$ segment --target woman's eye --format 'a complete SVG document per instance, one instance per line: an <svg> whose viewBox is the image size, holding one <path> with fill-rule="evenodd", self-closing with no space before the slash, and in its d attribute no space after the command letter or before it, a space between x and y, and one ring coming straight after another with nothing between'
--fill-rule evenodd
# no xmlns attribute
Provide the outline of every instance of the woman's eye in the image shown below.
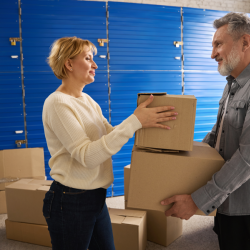
<svg viewBox="0 0 250 250"><path fill-rule="evenodd" d="M88 56L86 59L87 60L91 60Z"/></svg>

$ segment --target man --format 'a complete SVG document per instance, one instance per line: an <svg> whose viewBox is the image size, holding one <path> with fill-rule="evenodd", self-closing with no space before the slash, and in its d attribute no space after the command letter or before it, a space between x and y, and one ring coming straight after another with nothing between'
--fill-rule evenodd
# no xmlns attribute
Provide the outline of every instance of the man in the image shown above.
<svg viewBox="0 0 250 250"><path fill-rule="evenodd" d="M230 13L219 19L214 21L214 26L217 30L213 38L212 44L213 48L211 58L218 62L218 70L221 75L228 76L226 85L221 99L216 123L211 132L207 134L203 141L216 149L225 160L225 163L219 172L214 174L211 181L190 195L177 195L163 201L161 204L166 205L174 203L171 209L165 212L166 216L172 216L187 219L194 215L198 208L208 215L217 208L214 230L217 234L221 250L250 250L250 19L246 14Z"/></svg>

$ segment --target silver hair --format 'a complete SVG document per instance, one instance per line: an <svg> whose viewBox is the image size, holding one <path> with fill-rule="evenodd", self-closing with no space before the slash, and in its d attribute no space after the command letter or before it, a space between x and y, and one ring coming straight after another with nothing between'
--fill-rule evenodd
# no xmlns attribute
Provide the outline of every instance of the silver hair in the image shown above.
<svg viewBox="0 0 250 250"><path fill-rule="evenodd" d="M213 24L214 28L217 29L227 24L228 24L228 30L229 34L233 37L234 40L238 40L239 38L245 34L249 34L250 36L250 19L247 14L243 13L238 13L233 12L229 13L219 19L216 19Z"/></svg>

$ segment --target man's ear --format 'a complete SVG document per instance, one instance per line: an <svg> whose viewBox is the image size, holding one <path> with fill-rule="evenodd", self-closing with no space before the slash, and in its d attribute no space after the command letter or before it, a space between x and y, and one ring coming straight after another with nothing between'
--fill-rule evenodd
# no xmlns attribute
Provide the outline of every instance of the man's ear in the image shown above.
<svg viewBox="0 0 250 250"><path fill-rule="evenodd" d="M243 34L242 40L243 38L242 43L243 46L242 47L242 52L246 52L250 47L250 35L246 34L244 36Z"/></svg>

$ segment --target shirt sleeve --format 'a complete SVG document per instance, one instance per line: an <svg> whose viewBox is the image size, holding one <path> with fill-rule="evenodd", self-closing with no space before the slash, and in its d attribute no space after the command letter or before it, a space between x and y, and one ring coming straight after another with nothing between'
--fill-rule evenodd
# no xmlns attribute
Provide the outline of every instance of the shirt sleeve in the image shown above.
<svg viewBox="0 0 250 250"><path fill-rule="evenodd" d="M86 134L84 125L72 106L66 103L59 103L55 102L49 109L49 114L47 119L50 127L53 131L59 140L71 155L71 157L75 159L82 164L85 168L94 168L98 166L120 150L123 145L133 136L134 132L142 127L140 122L134 114L133 114L112 130L109 134L103 136L98 140L92 142ZM107 129L111 130L112 126Z"/></svg>
<svg viewBox="0 0 250 250"><path fill-rule="evenodd" d="M106 129L107 133L108 134L115 129L116 126L114 127L111 125L103 115L101 108L98 103L95 102L96 107L97 111L102 118L103 123Z"/></svg>
<svg viewBox="0 0 250 250"><path fill-rule="evenodd" d="M248 107L239 143L239 147L233 155L230 160L225 163L221 169L221 170L214 174L211 180L207 184L196 191L191 195L196 205L207 215L220 206L225 200L229 195L250 179L250 121L250 111L249 107Z"/></svg>

